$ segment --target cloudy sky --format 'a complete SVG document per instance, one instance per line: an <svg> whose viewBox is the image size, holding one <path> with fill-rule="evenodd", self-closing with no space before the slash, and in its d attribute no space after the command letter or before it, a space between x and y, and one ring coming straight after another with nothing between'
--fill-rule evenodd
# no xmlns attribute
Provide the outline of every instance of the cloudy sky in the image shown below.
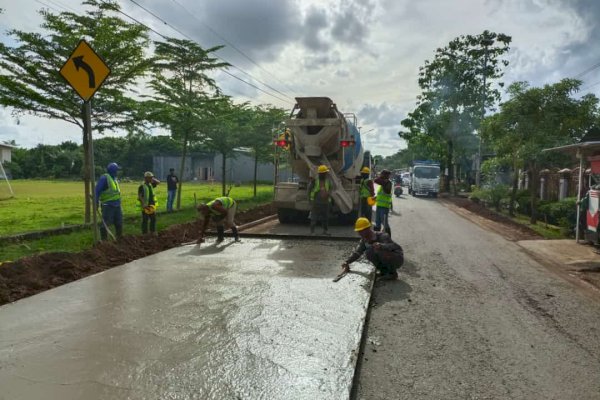
<svg viewBox="0 0 600 400"><path fill-rule="evenodd" d="M342 112L356 112L367 145L375 154L390 155L405 145L397 136L401 121L414 106L418 94L417 71L426 59L432 58L436 48L445 46L451 39L464 34L479 34L485 29L513 36L504 82L525 80L536 86L555 82L564 77L577 77L583 81L582 92L600 93L600 0L240 0L118 0L124 12L167 36L192 38L205 47L223 44L227 46L217 54L235 66L228 71L253 85L248 84L221 73L216 77L224 92L238 100L261 104L267 103L291 109L295 96L330 96ZM0 108L0 140L16 140L21 146L30 147L39 143L54 144L66 140L80 141L80 133L76 127L61 122L29 117L14 118L9 110ZM45 7L55 12L81 10L80 2L75 0L0 0L0 6L6 10L0 17L1 40L7 43L6 29L38 30L40 22L35 11Z"/></svg>

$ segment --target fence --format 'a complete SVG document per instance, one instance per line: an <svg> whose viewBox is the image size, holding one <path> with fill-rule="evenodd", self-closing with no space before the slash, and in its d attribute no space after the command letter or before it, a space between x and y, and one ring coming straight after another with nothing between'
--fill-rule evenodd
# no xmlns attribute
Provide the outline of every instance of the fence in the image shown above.
<svg viewBox="0 0 600 400"><path fill-rule="evenodd" d="M538 183L539 195L540 200L558 201L567 197L576 197L577 193L579 176L579 167L572 170L564 169L559 171L541 170ZM526 171L520 173L519 185L519 189L530 189L530 174ZM584 171L584 183L589 180L590 170Z"/></svg>

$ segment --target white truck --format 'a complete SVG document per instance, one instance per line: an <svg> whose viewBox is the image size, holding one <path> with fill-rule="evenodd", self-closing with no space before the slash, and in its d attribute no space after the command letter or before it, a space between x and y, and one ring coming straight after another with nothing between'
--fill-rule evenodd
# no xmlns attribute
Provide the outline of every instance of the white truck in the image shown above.
<svg viewBox="0 0 600 400"><path fill-rule="evenodd" d="M439 192L440 178L440 167L439 163L431 161L414 161L411 170L411 177L409 189L409 193L415 196L420 195L424 195L433 197L437 197Z"/></svg>

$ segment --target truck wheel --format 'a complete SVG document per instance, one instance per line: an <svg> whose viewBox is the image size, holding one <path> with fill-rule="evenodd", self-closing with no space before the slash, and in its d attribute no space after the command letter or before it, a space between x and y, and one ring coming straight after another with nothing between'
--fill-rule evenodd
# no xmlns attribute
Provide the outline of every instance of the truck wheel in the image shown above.
<svg viewBox="0 0 600 400"><path fill-rule="evenodd" d="M359 211L355 210L347 214L339 214L338 217L338 222L343 225L353 225L358 217L358 212Z"/></svg>
<svg viewBox="0 0 600 400"><path fill-rule="evenodd" d="M281 224L288 224L293 222L296 210L281 208L280 207L277 211L278 219Z"/></svg>

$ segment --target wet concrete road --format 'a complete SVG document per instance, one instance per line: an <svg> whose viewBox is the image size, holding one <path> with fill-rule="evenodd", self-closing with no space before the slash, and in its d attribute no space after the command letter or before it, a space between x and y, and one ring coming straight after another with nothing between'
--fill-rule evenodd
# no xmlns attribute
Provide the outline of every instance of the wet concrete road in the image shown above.
<svg viewBox="0 0 600 400"><path fill-rule="evenodd" d="M404 196L394 200L394 206L402 214L391 218L393 238L404 246L406 261L397 282L376 283L371 311L356 389L357 399L600 399L600 302L554 274L528 256L518 245L479 227L450 211L437 200Z"/></svg>
<svg viewBox="0 0 600 400"><path fill-rule="evenodd" d="M207 244L201 248L190 246L173 249L34 296L0 308L0 399L348 399L371 285L371 268L365 264L357 265L355 272L336 283L330 281L338 272L339 262L355 242L320 242L246 239L241 243Z"/></svg>

